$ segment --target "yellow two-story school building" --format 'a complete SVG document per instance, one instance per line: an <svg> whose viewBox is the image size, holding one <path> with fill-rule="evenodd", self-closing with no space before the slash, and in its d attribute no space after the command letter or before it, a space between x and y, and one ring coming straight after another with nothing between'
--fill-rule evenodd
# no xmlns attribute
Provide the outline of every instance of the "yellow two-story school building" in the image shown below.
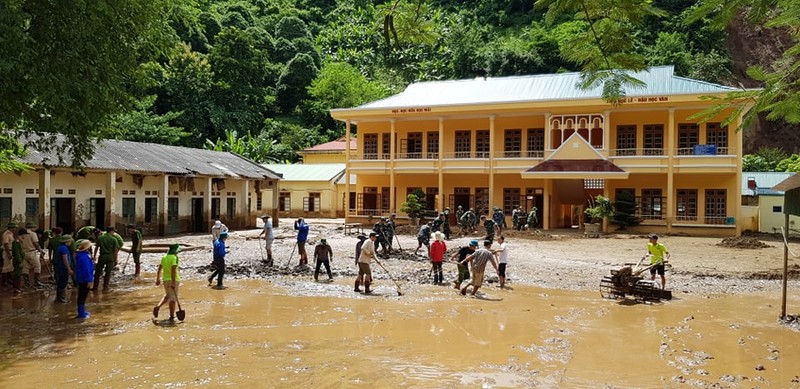
<svg viewBox="0 0 800 389"><path fill-rule="evenodd" d="M601 89L579 89L580 73L575 73L414 83L400 94L352 108L330 110L333 117L346 123L348 141L357 130L357 148L346 148L346 171L357 176L356 184L345 191L351 193L346 218L353 220L396 211L412 191L421 189L430 210L472 208L484 214L499 206L508 216L516 204L526 211L537 208L539 228L548 229L579 227L585 220L583 212L588 200L601 193L613 200L626 191L634 196L640 230L650 232L685 232L695 235L739 235L742 145L741 116L728 127L720 124L730 111L704 123L690 117L714 104L703 96L723 96L735 88L675 76L671 65L633 74L647 86L628 90L620 104L610 104L601 98Z"/></svg>

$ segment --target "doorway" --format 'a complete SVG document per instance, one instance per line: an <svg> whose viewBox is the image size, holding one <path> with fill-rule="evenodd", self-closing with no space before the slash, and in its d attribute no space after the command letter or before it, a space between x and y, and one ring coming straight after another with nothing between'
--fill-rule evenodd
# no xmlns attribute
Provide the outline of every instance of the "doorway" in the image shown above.
<svg viewBox="0 0 800 389"><path fill-rule="evenodd" d="M75 198L51 198L51 218L50 222L52 227L61 227L65 234L74 233L75 231L75 219L74 215L75 203Z"/></svg>
<svg viewBox="0 0 800 389"><path fill-rule="evenodd" d="M90 198L89 201L90 205L89 214L89 224L94 226L101 230L106 230L105 219L105 198Z"/></svg>
<svg viewBox="0 0 800 389"><path fill-rule="evenodd" d="M192 208L192 212L191 216L192 222L192 232L204 232L206 222L204 217L203 198L192 198L191 206Z"/></svg>

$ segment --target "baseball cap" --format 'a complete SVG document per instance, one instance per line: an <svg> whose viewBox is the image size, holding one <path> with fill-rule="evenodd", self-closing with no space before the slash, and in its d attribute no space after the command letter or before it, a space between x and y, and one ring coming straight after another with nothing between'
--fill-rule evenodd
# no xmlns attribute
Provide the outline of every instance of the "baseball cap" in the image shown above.
<svg viewBox="0 0 800 389"><path fill-rule="evenodd" d="M478 245L478 241L476 240L472 240L469 242L469 246L473 246L477 247Z"/></svg>
<svg viewBox="0 0 800 389"><path fill-rule="evenodd" d="M659 238L657 234L650 234L648 237L651 239L655 239L657 240Z"/></svg>

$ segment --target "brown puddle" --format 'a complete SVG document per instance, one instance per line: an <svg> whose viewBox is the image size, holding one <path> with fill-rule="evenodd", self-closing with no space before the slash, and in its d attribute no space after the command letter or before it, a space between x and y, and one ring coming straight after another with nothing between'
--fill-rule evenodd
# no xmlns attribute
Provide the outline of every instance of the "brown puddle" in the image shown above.
<svg viewBox="0 0 800 389"><path fill-rule="evenodd" d="M203 281L187 281L181 288L181 302L188 315L185 322L172 326L151 324L149 313L162 290L148 283L124 286L109 294L90 297L87 307L93 316L83 323L75 319L74 305L52 305L52 296L5 299L0 304L0 382L5 387L50 387L60 384L89 384L104 387L137 387L241 385L245 387L369 387L671 387L682 386L761 387L800 387L800 332L778 325L779 300L755 295L707 298L682 295L669 303L648 305L602 300L597 293L562 291L516 286L511 291L484 286L482 298L463 298L450 287L414 286L399 298L393 284L381 282L373 296L356 295L348 278L329 285L299 279L278 281L281 287L262 280L232 280L224 291L207 289ZM302 289L307 296L287 296L285 288ZM798 307L796 297L788 305Z"/></svg>

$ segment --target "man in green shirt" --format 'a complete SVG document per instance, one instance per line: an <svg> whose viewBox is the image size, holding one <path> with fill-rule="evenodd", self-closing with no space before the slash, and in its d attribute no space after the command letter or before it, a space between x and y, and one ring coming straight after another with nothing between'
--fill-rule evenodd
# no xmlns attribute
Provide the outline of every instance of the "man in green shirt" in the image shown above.
<svg viewBox="0 0 800 389"><path fill-rule="evenodd" d="M143 239L142 232L135 228L134 224L128 224L127 227L128 232L131 237L131 253L133 257L135 266L135 272L134 277L138 278L140 275L140 260L143 248Z"/></svg>
<svg viewBox="0 0 800 389"><path fill-rule="evenodd" d="M162 259L157 271L156 282L157 287L163 281L165 294L157 305L153 309L153 322L157 319L160 307L169 302L170 317L168 321L173 322L175 317L178 290L180 279L178 268L178 259L177 255L180 250L180 244L172 244L169 248L168 252Z"/></svg>
<svg viewBox="0 0 800 389"><path fill-rule="evenodd" d="M662 244L658 242L658 237L655 233L649 236L649 241L646 246L650 259L652 267L650 268L651 280L655 280L656 273L660 274L661 284L661 288L665 290L665 265L664 260L670 258L670 254L667 248Z"/></svg>
<svg viewBox="0 0 800 389"><path fill-rule="evenodd" d="M103 276L103 292L108 290L112 270L116 264L118 252L122 245L122 240L116 232L114 226L107 227L105 233L99 235L96 240L95 255L92 257L96 257L99 251L99 258L97 258L97 264L95 269L93 291L97 290L101 273Z"/></svg>

